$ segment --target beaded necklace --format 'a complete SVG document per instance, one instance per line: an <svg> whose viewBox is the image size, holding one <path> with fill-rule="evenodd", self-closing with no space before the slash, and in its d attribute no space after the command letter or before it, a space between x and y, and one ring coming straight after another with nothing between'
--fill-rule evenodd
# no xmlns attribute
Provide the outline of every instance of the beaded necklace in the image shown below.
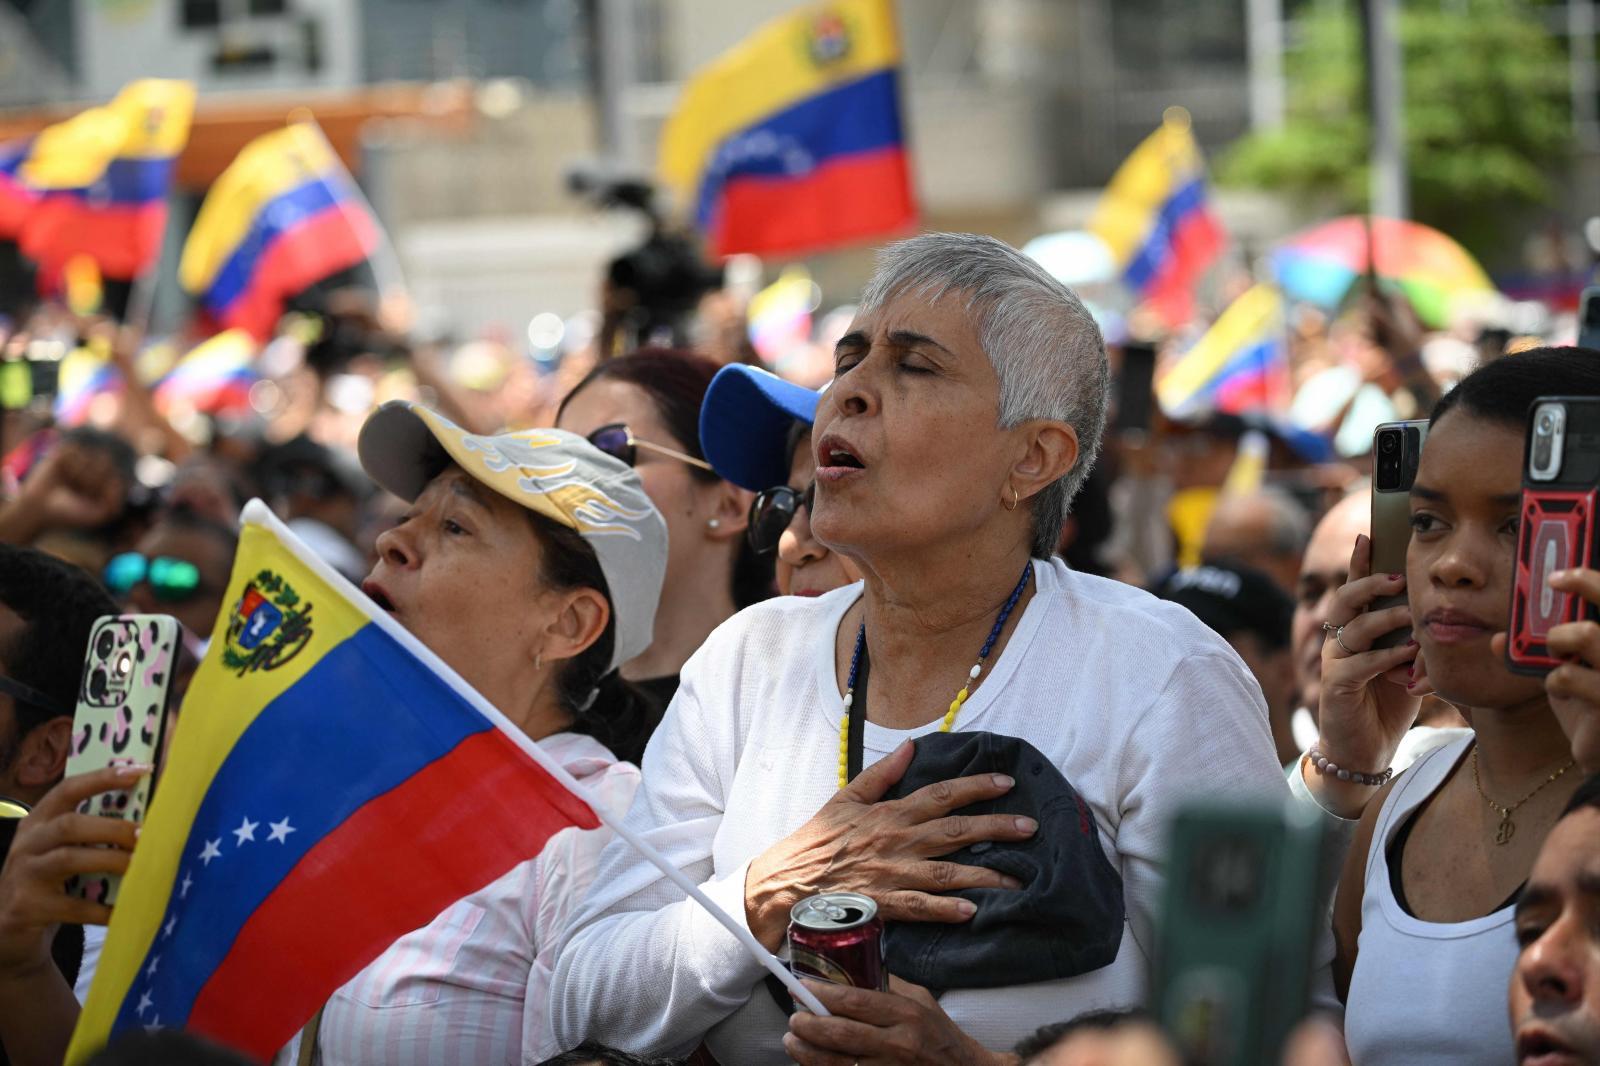
<svg viewBox="0 0 1600 1066"><path fill-rule="evenodd" d="M1031 559L1025 566L1017 584L1002 608L979 654L977 662L969 671L968 680L952 700L940 726L940 732L950 732L961 708L968 699L971 687L977 682L983 667L1009 617L1033 574ZM850 720L859 668L866 656L865 625L864 621L858 630L843 699L843 713L841 717L839 749L839 788L844 788L849 782L848 764Z"/></svg>

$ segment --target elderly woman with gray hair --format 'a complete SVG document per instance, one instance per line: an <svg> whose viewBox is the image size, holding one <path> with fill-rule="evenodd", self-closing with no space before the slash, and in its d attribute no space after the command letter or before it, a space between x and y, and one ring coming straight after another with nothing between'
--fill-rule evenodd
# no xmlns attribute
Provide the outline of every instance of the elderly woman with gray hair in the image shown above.
<svg viewBox="0 0 1600 1066"><path fill-rule="evenodd" d="M1183 609L1125 585L1072 571L1052 555L1072 498L1091 467L1104 425L1109 373L1099 328L1073 294L1008 245L977 235L932 234L889 246L836 353L835 376L815 416L817 483L811 522L817 537L859 565L864 581L811 600L785 596L747 609L720 627L684 668L681 688L649 745L629 821L772 951L783 949L792 906L813 893L843 891L871 896L887 924L888 968L898 979L893 992L815 985L832 1018L792 1013L739 942L627 846L609 846L590 894L558 953L551 1008L558 1039L569 1047L588 1037L636 1051L682 1053L703 1041L722 1064L1014 1063L1003 1050L1044 1023L1145 999L1167 819L1187 796L1286 793L1257 684L1230 648ZM999 763L959 753L1009 751Z"/></svg>

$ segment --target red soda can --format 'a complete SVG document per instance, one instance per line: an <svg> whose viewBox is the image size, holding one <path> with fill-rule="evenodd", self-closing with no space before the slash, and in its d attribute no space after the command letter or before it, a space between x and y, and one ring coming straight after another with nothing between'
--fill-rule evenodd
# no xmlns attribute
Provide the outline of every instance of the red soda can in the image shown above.
<svg viewBox="0 0 1600 1066"><path fill-rule="evenodd" d="M856 893L836 892L810 896L792 907L788 933L791 971L796 975L843 985L887 991L888 977L884 959L884 924L877 914L877 904L870 898Z"/></svg>

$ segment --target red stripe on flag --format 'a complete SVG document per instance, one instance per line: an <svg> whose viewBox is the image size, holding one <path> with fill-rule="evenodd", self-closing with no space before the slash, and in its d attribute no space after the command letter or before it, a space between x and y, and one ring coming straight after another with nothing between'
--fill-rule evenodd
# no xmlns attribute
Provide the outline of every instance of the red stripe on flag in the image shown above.
<svg viewBox="0 0 1600 1066"><path fill-rule="evenodd" d="M251 915L226 956L196 997L185 1026L267 1061L329 997L399 937L426 924L451 903L492 882L519 863L540 853L550 836L571 825L589 829L600 825L591 808L548 774L496 729L474 735L394 789L366 804L312 848Z"/></svg>
<svg viewBox="0 0 1600 1066"><path fill-rule="evenodd" d="M80 254L94 258L103 276L127 280L143 275L158 259L167 218L165 201L139 205L111 204L97 207L72 194L42 196L23 221L18 243L24 255L43 264L60 264Z"/></svg>
<svg viewBox="0 0 1600 1066"><path fill-rule="evenodd" d="M1148 289L1147 300L1170 329L1187 324L1193 318L1194 286L1200 276L1222 250L1225 242L1224 230L1207 205L1181 218L1174 228L1169 252L1159 272Z"/></svg>
<svg viewBox="0 0 1600 1066"><path fill-rule="evenodd" d="M305 220L302 224L282 234L263 254L245 290L216 317L226 326L245 329L260 340L272 338L286 300L335 273L363 262L377 245L379 237L376 225L364 208L347 203L330 208Z"/></svg>
<svg viewBox="0 0 1600 1066"><path fill-rule="evenodd" d="M830 160L802 178L746 175L728 181L713 227L711 243L715 255L798 253L821 249L908 229L918 221L905 150L896 147Z"/></svg>

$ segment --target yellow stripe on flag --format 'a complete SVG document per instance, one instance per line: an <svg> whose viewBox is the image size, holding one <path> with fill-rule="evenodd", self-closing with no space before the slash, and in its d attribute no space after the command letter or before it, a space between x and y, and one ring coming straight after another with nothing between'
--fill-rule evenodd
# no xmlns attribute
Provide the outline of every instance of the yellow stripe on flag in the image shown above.
<svg viewBox="0 0 1600 1066"><path fill-rule="evenodd" d="M196 100L196 90L191 82L169 79L143 79L127 85L107 107L128 120L128 138L119 155L129 158L171 158L179 154L187 144Z"/></svg>
<svg viewBox="0 0 1600 1066"><path fill-rule="evenodd" d="M179 268L180 283L190 292L203 293L248 234L263 205L315 178L343 172L342 166L321 132L311 123L296 123L258 138L246 146L211 187L185 244Z"/></svg>
<svg viewBox="0 0 1600 1066"><path fill-rule="evenodd" d="M84 188L98 181L129 137L128 115L107 107L92 107L60 123L48 127L37 135L18 174L26 185L42 190Z"/></svg>
<svg viewBox="0 0 1600 1066"><path fill-rule="evenodd" d="M172 893L192 822L219 769L244 732L273 700L301 680L327 653L368 624L368 618L287 549L268 527L248 522L242 528L234 569L211 645L188 690L143 829L118 898L91 990L74 1034L66 1062L78 1064L95 1052L104 1042L160 926ZM229 664L229 657L239 655L237 609L252 587L286 612L295 608L309 610L310 635L296 653L268 668L242 670Z"/></svg>
<svg viewBox="0 0 1600 1066"><path fill-rule="evenodd" d="M1248 344L1258 343L1282 332L1285 327L1285 309L1280 294L1271 285L1257 284L1238 297L1218 318L1189 351L1160 376L1156 385L1157 398L1163 410L1173 412L1199 390Z"/></svg>
<svg viewBox="0 0 1600 1066"><path fill-rule="evenodd" d="M1116 171L1105 190L1087 227L1106 242L1120 266L1125 266L1148 238L1162 206L1175 191L1204 174L1204 160L1192 133L1190 117L1182 108L1169 108L1162 125L1142 142Z"/></svg>
<svg viewBox="0 0 1600 1066"><path fill-rule="evenodd" d="M85 188L98 181L115 158L170 158L182 151L188 137L196 95L190 82L161 79L144 79L129 84L108 105L90 108L69 119L46 128L37 135L19 172L23 182L37 189Z"/></svg>
<svg viewBox="0 0 1600 1066"><path fill-rule="evenodd" d="M706 167L722 142L740 130L832 87L897 64L901 58L892 0L835 0L829 3L811 4L768 23L699 72L686 85L662 133L659 166L661 178L687 196L693 194ZM819 23L836 18L842 22L847 48L841 56L817 56L814 47Z"/></svg>

